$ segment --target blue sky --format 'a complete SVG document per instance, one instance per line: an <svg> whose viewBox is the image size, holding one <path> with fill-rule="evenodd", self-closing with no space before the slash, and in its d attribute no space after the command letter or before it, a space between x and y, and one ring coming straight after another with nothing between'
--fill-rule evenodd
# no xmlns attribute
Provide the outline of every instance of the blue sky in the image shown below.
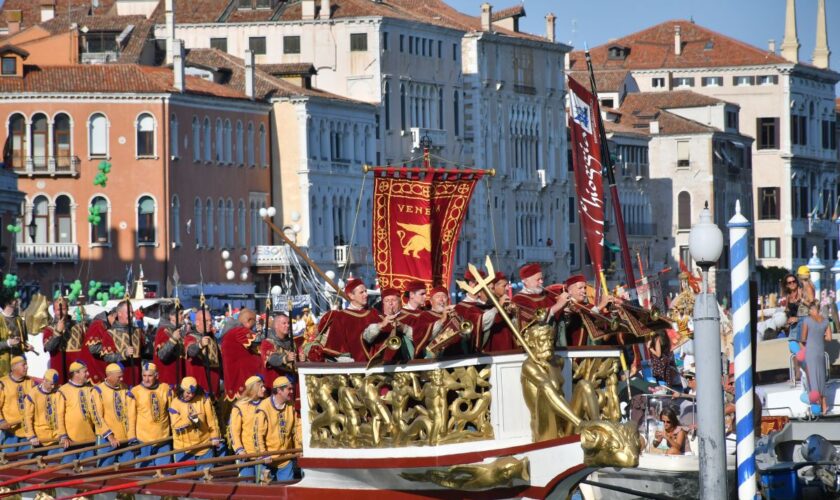
<svg viewBox="0 0 840 500"><path fill-rule="evenodd" d="M769 39L775 39L779 48L784 35L786 0L564 0L529 0L524 3L527 16L521 20L520 30L537 34L545 34L545 15L551 11L557 16L556 29L557 40L582 49L585 42L592 47L670 19L693 19L702 26L762 48L767 48ZM800 43L800 60L810 62L815 41L817 0L797 0L797 24ZM826 18L828 22L829 47L832 51L831 68L840 72L840 0L826 0ZM449 4L463 12L479 16L481 0L448 0ZM517 5L517 0L498 2L490 1L495 10Z"/></svg>

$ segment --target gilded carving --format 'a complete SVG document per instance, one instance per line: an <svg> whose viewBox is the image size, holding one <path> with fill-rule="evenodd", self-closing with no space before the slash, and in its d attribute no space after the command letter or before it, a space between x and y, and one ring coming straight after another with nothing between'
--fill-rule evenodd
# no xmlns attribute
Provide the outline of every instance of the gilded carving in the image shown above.
<svg viewBox="0 0 840 500"><path fill-rule="evenodd" d="M518 459L511 457L502 457L489 464L459 465L453 466L443 469L433 469L420 472L406 472L399 474L405 479L415 482L427 482L451 489L472 491L511 486L514 480L520 480L526 483L530 482L529 465L528 458Z"/></svg>

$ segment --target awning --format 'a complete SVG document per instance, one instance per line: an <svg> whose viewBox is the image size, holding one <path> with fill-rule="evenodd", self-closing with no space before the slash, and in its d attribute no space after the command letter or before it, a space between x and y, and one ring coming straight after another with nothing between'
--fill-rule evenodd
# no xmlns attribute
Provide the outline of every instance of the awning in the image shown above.
<svg viewBox="0 0 840 500"><path fill-rule="evenodd" d="M608 241L605 241L605 246L610 250L615 253L619 253L621 250L620 246L619 246Z"/></svg>

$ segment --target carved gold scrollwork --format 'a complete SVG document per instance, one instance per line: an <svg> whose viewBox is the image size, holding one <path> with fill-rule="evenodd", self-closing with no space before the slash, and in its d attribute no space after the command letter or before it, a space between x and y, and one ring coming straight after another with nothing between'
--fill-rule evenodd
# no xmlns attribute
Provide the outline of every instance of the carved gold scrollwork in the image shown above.
<svg viewBox="0 0 840 500"><path fill-rule="evenodd" d="M350 374L312 375L306 377L307 393L310 411L310 446L320 448L344 447L367 448L445 444L494 438L490 418L490 368L470 366L426 371L373 374Z"/></svg>
<svg viewBox="0 0 840 500"><path fill-rule="evenodd" d="M530 482L529 463L528 458L518 459L511 457L501 457L493 462L486 464L457 465L442 469L432 469L419 472L405 472L400 474L404 479L415 482L430 482L449 489L472 491L511 486L514 480L519 480L525 483Z"/></svg>

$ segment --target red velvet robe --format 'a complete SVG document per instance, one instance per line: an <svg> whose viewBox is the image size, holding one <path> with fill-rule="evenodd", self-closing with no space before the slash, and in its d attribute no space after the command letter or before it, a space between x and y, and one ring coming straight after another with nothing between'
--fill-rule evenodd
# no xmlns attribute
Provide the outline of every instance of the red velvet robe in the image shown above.
<svg viewBox="0 0 840 500"><path fill-rule="evenodd" d="M422 357L425 346L430 341L434 323L440 319L439 316L436 316L428 311L422 310L414 310L402 309L398 321L412 328L412 339L414 346L414 358Z"/></svg>
<svg viewBox="0 0 840 500"><path fill-rule="evenodd" d="M487 310L485 305L464 300L455 306L455 313L466 321L472 323L472 329L470 337L468 341L469 350L465 353L460 343L456 343L444 350L444 355L461 354L468 354L476 351L479 344L483 339L482 324L483 313Z"/></svg>
<svg viewBox="0 0 840 500"><path fill-rule="evenodd" d="M60 352L50 355L49 367L56 370L59 375L59 386L67 382L65 374L71 364L81 358L84 344L84 337L85 333L81 325L67 319L66 336L69 332L69 338L65 340L66 344L63 350L64 355ZM53 325L43 328L43 345L47 344L54 334Z"/></svg>
<svg viewBox="0 0 840 500"><path fill-rule="evenodd" d="M284 369L276 369L268 364L270 357L278 351L278 348L274 342L269 339L264 339L259 346L259 351L262 373L266 387L270 389L275 379L281 375L285 375L290 372Z"/></svg>
<svg viewBox="0 0 840 500"><path fill-rule="evenodd" d="M208 385L206 374L206 370L203 358L194 358L186 357L184 360L184 376L190 376L195 378L199 386L208 394L218 397L220 394L220 375L221 363L219 349L215 339L211 339L209 349L211 350L210 375L210 380ZM202 336L200 333L190 333L184 337L184 348L186 353L190 346L194 344L199 344L199 349Z"/></svg>
<svg viewBox="0 0 840 500"><path fill-rule="evenodd" d="M158 355L158 349L170 340L170 330L165 327L159 327L154 340L153 359L153 363L158 367L159 381L166 383L174 387L178 385L185 375L184 359L181 355L176 359L168 364L161 361ZM183 353L183 346L181 350Z"/></svg>
<svg viewBox="0 0 840 500"><path fill-rule="evenodd" d="M259 354L255 352L257 347L254 343L257 337L256 333L244 326L237 326L228 331L222 338L221 348L225 387L225 397L229 400L234 400L244 387L244 383L250 376L262 374L261 362Z"/></svg>
<svg viewBox="0 0 840 500"><path fill-rule="evenodd" d="M105 337L110 339L105 322L101 320L95 320L89 325L85 334L83 342L84 346L80 352L79 358L87 367L92 384L96 384L104 380L105 367L108 365L104 360L94 357L89 350L90 346L102 343ZM113 347L113 341L109 342ZM103 343L103 351L106 348Z"/></svg>
<svg viewBox="0 0 840 500"><path fill-rule="evenodd" d="M501 314L497 314L490 331L489 338L486 343L482 348L482 352L489 353L513 350L517 348L514 336L510 328L503 318Z"/></svg>
<svg viewBox="0 0 840 500"><path fill-rule="evenodd" d="M369 309L357 310L346 309L339 311L334 311L331 315L331 320L326 334L325 349L328 355L335 355L335 353L349 353L356 362L367 362L367 357L363 343L362 334L367 326L381 321L380 315L374 310Z"/></svg>

